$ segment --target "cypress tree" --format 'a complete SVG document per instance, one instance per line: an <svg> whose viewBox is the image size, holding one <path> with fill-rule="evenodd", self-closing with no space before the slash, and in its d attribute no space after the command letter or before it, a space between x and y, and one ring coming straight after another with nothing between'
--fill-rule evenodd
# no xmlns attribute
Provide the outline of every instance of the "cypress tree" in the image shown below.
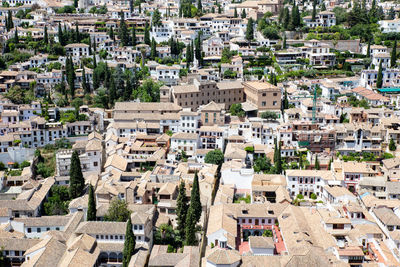
<svg viewBox="0 0 400 267"><path fill-rule="evenodd" d="M80 35L79 30L78 23L76 23L75 32L75 39L76 43L79 43L80 41Z"/></svg>
<svg viewBox="0 0 400 267"><path fill-rule="evenodd" d="M237 8L235 6L234 13L234 18L238 18Z"/></svg>
<svg viewBox="0 0 400 267"><path fill-rule="evenodd" d="M190 67L190 63L192 62L191 53L191 44L189 43L186 47L186 66L188 70Z"/></svg>
<svg viewBox="0 0 400 267"><path fill-rule="evenodd" d="M130 13L133 13L134 8L134 4L133 0L129 0Z"/></svg>
<svg viewBox="0 0 400 267"><path fill-rule="evenodd" d="M44 31L44 43L47 44L48 44L48 34L47 27L45 24Z"/></svg>
<svg viewBox="0 0 400 267"><path fill-rule="evenodd" d="M60 22L59 21L58 28L58 35L59 43L63 46L65 45L64 40L63 33Z"/></svg>
<svg viewBox="0 0 400 267"><path fill-rule="evenodd" d="M318 158L318 156L316 155L314 167L316 170L320 170L320 164Z"/></svg>
<svg viewBox="0 0 400 267"><path fill-rule="evenodd" d="M395 142L393 138L391 138L389 144L389 150L392 151L396 151L397 147Z"/></svg>
<svg viewBox="0 0 400 267"><path fill-rule="evenodd" d="M198 14L201 14L202 12L202 4L201 0L197 0L197 10Z"/></svg>
<svg viewBox="0 0 400 267"><path fill-rule="evenodd" d="M94 39L93 42L93 53L96 54L97 48L96 39Z"/></svg>
<svg viewBox="0 0 400 267"><path fill-rule="evenodd" d="M151 43L151 49L150 58L154 60L156 57L157 53L156 49L156 45L157 45L155 40L153 36Z"/></svg>
<svg viewBox="0 0 400 267"><path fill-rule="evenodd" d="M370 44L371 42L369 38L368 42L367 51L367 57L370 58Z"/></svg>
<svg viewBox="0 0 400 267"><path fill-rule="evenodd" d="M111 27L109 33L109 37L114 41L115 41L115 37L113 29L113 27Z"/></svg>
<svg viewBox="0 0 400 267"><path fill-rule="evenodd" d="M243 9L241 15L242 20L243 19L246 18L246 14L245 9Z"/></svg>
<svg viewBox="0 0 400 267"><path fill-rule="evenodd" d="M131 39L132 43L132 46L136 46L136 30L134 26L132 28L132 41Z"/></svg>
<svg viewBox="0 0 400 267"><path fill-rule="evenodd" d="M85 71L85 67L83 65L82 72L82 88L86 94L89 93L90 93L90 88L88 83L87 83Z"/></svg>
<svg viewBox="0 0 400 267"><path fill-rule="evenodd" d="M132 256L134 253L136 242L134 234L132 229L132 225L131 218L129 217L126 228L126 232L125 237L123 255L123 267L128 267L130 261Z"/></svg>
<svg viewBox="0 0 400 267"><path fill-rule="evenodd" d="M13 28L14 28L14 25L12 15L11 10L8 10L8 15L7 17L8 21L7 25L8 27L8 31Z"/></svg>
<svg viewBox="0 0 400 267"><path fill-rule="evenodd" d="M121 42L122 46L127 46L129 42L129 37L127 28L124 17L124 12L121 12L120 26L119 31L119 38Z"/></svg>
<svg viewBox="0 0 400 267"><path fill-rule="evenodd" d="M19 43L19 39L17 27L15 27L14 42L15 43L17 43L15 44Z"/></svg>
<svg viewBox="0 0 400 267"><path fill-rule="evenodd" d="M89 195L88 204L87 217L87 221L95 221L96 219L96 204L95 199L93 186L91 184L89 187Z"/></svg>
<svg viewBox="0 0 400 267"><path fill-rule="evenodd" d="M382 61L380 61L378 72L376 86L378 88L382 88L383 82L382 66Z"/></svg>
<svg viewBox="0 0 400 267"><path fill-rule="evenodd" d="M284 29L288 29L289 28L290 20L289 10L288 7L285 7L284 11L283 12L283 27Z"/></svg>
<svg viewBox="0 0 400 267"><path fill-rule="evenodd" d="M84 186L85 181L82 173L80 160L77 151L74 151L71 158L70 173L70 180L69 193L71 198L75 198L79 197L82 193Z"/></svg>
<svg viewBox="0 0 400 267"><path fill-rule="evenodd" d="M149 25L146 21L144 36L144 40L145 44L146 44L150 46L151 45L150 34Z"/></svg>
<svg viewBox="0 0 400 267"><path fill-rule="evenodd" d="M74 0L74 7L77 8L78 8L78 0Z"/></svg>
<svg viewBox="0 0 400 267"><path fill-rule="evenodd" d="M68 61L66 65L67 71L67 83L68 81L71 97L73 98L75 94L75 79L76 77L74 68L73 63L72 57L70 56Z"/></svg>
<svg viewBox="0 0 400 267"><path fill-rule="evenodd" d="M316 9L317 1L315 0L313 0L313 4L312 17L312 21L314 22L316 18Z"/></svg>
<svg viewBox="0 0 400 267"><path fill-rule="evenodd" d="M109 85L110 86L109 91L109 104L110 108L114 104L116 99L117 99L117 94L115 82L113 77L111 74Z"/></svg>
<svg viewBox="0 0 400 267"><path fill-rule="evenodd" d="M194 178L191 194L190 207L193 211L194 219L195 217L195 222L198 222L200 219L202 211L202 207L200 199L200 193L198 177L198 173L196 171Z"/></svg>
<svg viewBox="0 0 400 267"><path fill-rule="evenodd" d="M284 109L288 109L289 108L289 104L288 100L287 91L285 90L284 94L284 98L283 105Z"/></svg>
<svg viewBox="0 0 400 267"><path fill-rule="evenodd" d="M66 90L65 86L65 82L64 73L62 73L62 77L60 85L60 93L63 95L65 95L66 92L64 91Z"/></svg>
<svg viewBox="0 0 400 267"><path fill-rule="evenodd" d="M396 50L397 46L397 40L395 39L393 46L393 47L391 55L391 65L390 63L391 68L395 67L396 65L397 54Z"/></svg>
<svg viewBox="0 0 400 267"><path fill-rule="evenodd" d="M196 245L197 242L196 237L196 216L195 216L193 208L190 206L188 210L186 219L185 238L185 245L191 246Z"/></svg>
<svg viewBox="0 0 400 267"><path fill-rule="evenodd" d="M185 232L185 226L187 213L188 205L188 200L186 194L185 184L182 180L179 187L179 190L177 200L177 211L176 209L177 215L177 228L180 234L182 240L184 240Z"/></svg>
<svg viewBox="0 0 400 267"><path fill-rule="evenodd" d="M201 43L201 36L199 32L198 36L195 41L196 48L195 49L195 54L196 58L198 61L199 66L202 66L202 60L203 62L202 58Z"/></svg>
<svg viewBox="0 0 400 267"><path fill-rule="evenodd" d="M286 34L284 34L283 43L283 47L281 48L286 49L287 48L286 39Z"/></svg>
<svg viewBox="0 0 400 267"><path fill-rule="evenodd" d="M93 55L93 68L95 69L97 66L96 58L96 54L94 52Z"/></svg>
<svg viewBox="0 0 400 267"><path fill-rule="evenodd" d="M248 20L246 31L245 37L248 42L250 43L254 38L254 22L252 18L250 17Z"/></svg>

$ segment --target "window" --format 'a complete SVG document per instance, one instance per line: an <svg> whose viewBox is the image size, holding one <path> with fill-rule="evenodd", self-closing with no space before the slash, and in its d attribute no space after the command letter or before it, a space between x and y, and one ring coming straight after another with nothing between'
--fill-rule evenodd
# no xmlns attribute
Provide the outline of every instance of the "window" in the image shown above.
<svg viewBox="0 0 400 267"><path fill-rule="evenodd" d="M138 229L137 225L134 225L134 230L137 230Z"/></svg>
<svg viewBox="0 0 400 267"><path fill-rule="evenodd" d="M266 102L264 100L261 104L262 106L266 106Z"/></svg>
<svg viewBox="0 0 400 267"><path fill-rule="evenodd" d="M41 228L37 228L37 232L40 233L41 232Z"/></svg>
<svg viewBox="0 0 400 267"><path fill-rule="evenodd" d="M143 230L143 226L141 225L139 225L139 230Z"/></svg>
<svg viewBox="0 0 400 267"><path fill-rule="evenodd" d="M27 232L30 233L31 233L31 228L27 228Z"/></svg>

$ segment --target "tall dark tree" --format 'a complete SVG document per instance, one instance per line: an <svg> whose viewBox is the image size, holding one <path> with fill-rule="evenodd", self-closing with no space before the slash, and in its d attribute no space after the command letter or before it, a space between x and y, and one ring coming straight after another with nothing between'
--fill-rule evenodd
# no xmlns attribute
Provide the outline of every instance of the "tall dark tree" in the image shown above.
<svg viewBox="0 0 400 267"><path fill-rule="evenodd" d="M161 21L161 14L158 10L157 8L153 13L152 18L152 25L155 26L161 26L162 22Z"/></svg>
<svg viewBox="0 0 400 267"><path fill-rule="evenodd" d="M369 38L367 49L367 57L370 58L370 53L371 55L370 51L371 53L370 49L371 51L370 47L371 41Z"/></svg>
<svg viewBox="0 0 400 267"><path fill-rule="evenodd" d="M188 199L186 195L186 190L184 181L181 181L179 188L179 190L177 200L177 211L176 209L177 215L177 228L180 234L182 240L184 240L185 232L185 226L187 213L188 205Z"/></svg>
<svg viewBox="0 0 400 267"><path fill-rule="evenodd" d="M17 27L15 27L14 38L14 42L15 44L19 43L19 38L18 31Z"/></svg>
<svg viewBox="0 0 400 267"><path fill-rule="evenodd" d="M74 151L72 154L70 168L70 178L69 193L71 198L75 198L79 197L82 193L84 188L84 185L85 181L82 173L80 160L77 151Z"/></svg>
<svg viewBox="0 0 400 267"><path fill-rule="evenodd" d="M192 52L191 43L189 43L186 47L186 67L189 71L190 65L190 63L193 62L193 56Z"/></svg>
<svg viewBox="0 0 400 267"><path fill-rule="evenodd" d="M150 58L154 60L156 58L157 52L156 48L157 44L153 36L151 43L151 49Z"/></svg>
<svg viewBox="0 0 400 267"><path fill-rule="evenodd" d="M312 21L315 21L316 17L316 10L317 0L313 0L313 4L312 17Z"/></svg>
<svg viewBox="0 0 400 267"><path fill-rule="evenodd" d="M193 184L192 187L190 203L190 208L192 208L193 209L195 221L198 222L200 219L202 212L202 207L200 199L200 190L199 185L198 174L196 171L194 178Z"/></svg>
<svg viewBox="0 0 400 267"><path fill-rule="evenodd" d="M283 12L283 28L287 30L288 28L289 30L290 18L290 13L288 7L285 7L284 11Z"/></svg>
<svg viewBox="0 0 400 267"><path fill-rule="evenodd" d="M90 93L90 86L87 81L85 72L85 68L83 65L82 70L82 89L84 90L85 94Z"/></svg>
<svg viewBox="0 0 400 267"><path fill-rule="evenodd" d="M65 46L66 42L65 44L64 34L62 30L62 28L60 23L59 21L58 28L58 35L59 43L63 46Z"/></svg>
<svg viewBox="0 0 400 267"><path fill-rule="evenodd" d="M283 107L284 109L288 109L289 107L289 103L286 89L284 93Z"/></svg>
<svg viewBox="0 0 400 267"><path fill-rule="evenodd" d="M254 38L254 22L252 18L250 17L248 20L245 36L246 40L250 43Z"/></svg>
<svg viewBox="0 0 400 267"><path fill-rule="evenodd" d="M149 29L150 27L148 23L146 21L144 36L144 43L150 46L151 45L150 34L150 29Z"/></svg>
<svg viewBox="0 0 400 267"><path fill-rule="evenodd" d="M45 25L44 30L44 43L47 44L48 44L48 34L47 25Z"/></svg>
<svg viewBox="0 0 400 267"><path fill-rule="evenodd" d="M238 18L238 14L237 9L235 6L234 13L234 18Z"/></svg>
<svg viewBox="0 0 400 267"><path fill-rule="evenodd" d="M201 47L201 42L202 44L201 38L201 34L199 33L195 41L195 56L198 61L199 66L202 66L203 64L203 59Z"/></svg>
<svg viewBox="0 0 400 267"><path fill-rule="evenodd" d="M74 0L74 7L77 8L78 8L78 1L80 0Z"/></svg>
<svg viewBox="0 0 400 267"><path fill-rule="evenodd" d="M282 49L286 49L287 47L286 38L286 34L284 34L283 42Z"/></svg>
<svg viewBox="0 0 400 267"><path fill-rule="evenodd" d="M73 63L72 57L70 56L66 62L66 69L67 81L69 86L71 98L72 97L73 100L73 98L75 95L75 80L76 76Z"/></svg>
<svg viewBox="0 0 400 267"><path fill-rule="evenodd" d="M134 9L134 1L133 0L129 0L130 13L133 13Z"/></svg>
<svg viewBox="0 0 400 267"><path fill-rule="evenodd" d="M320 170L320 164L318 159L318 155L316 155L315 160L314 168L317 170Z"/></svg>
<svg viewBox="0 0 400 267"><path fill-rule="evenodd" d="M109 31L109 36L114 42L115 40L115 36L114 31L112 25Z"/></svg>
<svg viewBox="0 0 400 267"><path fill-rule="evenodd" d="M185 245L190 246L196 245L197 241L196 236L196 215L195 217L194 211L192 207L189 207L186 218L185 237Z"/></svg>
<svg viewBox="0 0 400 267"><path fill-rule="evenodd" d="M12 29L13 27L14 29L13 17L12 19L12 14L11 10L8 10L7 21L7 29L8 31Z"/></svg>
<svg viewBox="0 0 400 267"><path fill-rule="evenodd" d="M246 14L245 9L243 9L241 15L242 20L243 19L246 18L247 15Z"/></svg>
<svg viewBox="0 0 400 267"><path fill-rule="evenodd" d="M87 221L95 221L96 219L96 204L95 200L94 189L92 185L90 183L89 190L88 206L87 215Z"/></svg>
<svg viewBox="0 0 400 267"><path fill-rule="evenodd" d="M110 81L108 84L109 88L109 106L112 107L117 99L117 93L116 84L114 80L114 78L111 74Z"/></svg>
<svg viewBox="0 0 400 267"><path fill-rule="evenodd" d="M397 47L397 40L395 40L393 44L393 46L391 54L391 65L390 63L391 68L395 67L396 66L397 56L397 51L396 53Z"/></svg>
<svg viewBox="0 0 400 267"><path fill-rule="evenodd" d="M128 267L130 261L135 249L136 241L132 228L132 225L131 218L129 217L126 228L125 241L124 240L123 259L123 267Z"/></svg>
<svg viewBox="0 0 400 267"><path fill-rule="evenodd" d="M383 82L382 66L382 61L380 61L378 72L376 86L378 88L382 88Z"/></svg>
<svg viewBox="0 0 400 267"><path fill-rule="evenodd" d="M129 43L129 36L126 23L125 24L124 12L121 12L121 16L120 20L119 31L118 36L121 42L122 46L127 46Z"/></svg>
<svg viewBox="0 0 400 267"><path fill-rule="evenodd" d="M202 9L202 0L197 0L197 10L199 15L202 14L203 10Z"/></svg>
<svg viewBox="0 0 400 267"><path fill-rule="evenodd" d="M80 34L78 24L77 22L75 25L75 42L78 43L80 42Z"/></svg>

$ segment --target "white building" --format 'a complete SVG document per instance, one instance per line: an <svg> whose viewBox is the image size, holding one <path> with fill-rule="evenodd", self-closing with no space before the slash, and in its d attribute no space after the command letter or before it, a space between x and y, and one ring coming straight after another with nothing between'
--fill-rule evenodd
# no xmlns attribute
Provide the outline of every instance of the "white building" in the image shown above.
<svg viewBox="0 0 400 267"><path fill-rule="evenodd" d="M392 32L396 33L400 31L400 19L396 18L398 19L388 20L382 20L377 23L381 26L380 27L382 32L384 33L388 33Z"/></svg>
<svg viewBox="0 0 400 267"><path fill-rule="evenodd" d="M184 151L187 155L191 156L195 153L198 146L199 141L199 137L197 133L189 133L179 132L179 133L172 134L170 147L171 151L179 152L180 151Z"/></svg>

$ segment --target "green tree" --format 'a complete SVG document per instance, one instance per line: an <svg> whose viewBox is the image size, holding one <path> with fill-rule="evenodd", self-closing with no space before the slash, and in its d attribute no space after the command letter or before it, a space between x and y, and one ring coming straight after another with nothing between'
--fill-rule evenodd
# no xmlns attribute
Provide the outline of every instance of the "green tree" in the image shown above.
<svg viewBox="0 0 400 267"><path fill-rule="evenodd" d="M189 246L191 246L196 245L197 241L196 236L196 216L195 216L193 208L189 207L187 214L186 222L185 235L185 244Z"/></svg>
<svg viewBox="0 0 400 267"><path fill-rule="evenodd" d="M201 0L197 0L197 10L199 17L201 15L203 10L202 9L202 1Z"/></svg>
<svg viewBox="0 0 400 267"><path fill-rule="evenodd" d="M222 164L224 161L224 156L221 150L217 149L216 149L207 153L204 160L205 160L205 163L213 164L218 165L222 165Z"/></svg>
<svg viewBox="0 0 400 267"><path fill-rule="evenodd" d="M185 182L181 181L179 188L179 190L177 200L177 211L176 209L177 215L177 228L179 232L182 239L184 239L186 218L188 206L188 200L186 194Z"/></svg>
<svg viewBox="0 0 400 267"><path fill-rule="evenodd" d="M191 196L189 210L190 208L193 210L194 216L196 223L199 222L202 212L202 207L200 199L200 190L199 186L198 173L196 172L194 176L194 179L191 192Z"/></svg>
<svg viewBox="0 0 400 267"><path fill-rule="evenodd" d="M389 150L392 151L396 151L397 147L395 141L394 142L393 138L391 138L389 144Z"/></svg>
<svg viewBox="0 0 400 267"><path fill-rule="evenodd" d="M69 171L70 179L69 191L71 199L79 197L82 193L84 188L85 181L82 173L80 160L77 151L74 151L72 154L70 168L70 173Z"/></svg>
<svg viewBox="0 0 400 267"><path fill-rule="evenodd" d="M44 42L47 46L48 42L48 36L47 25L45 25L44 30Z"/></svg>
<svg viewBox="0 0 400 267"><path fill-rule="evenodd" d="M86 94L89 93L90 93L90 86L86 79L85 68L83 65L82 72L82 88Z"/></svg>
<svg viewBox="0 0 400 267"><path fill-rule="evenodd" d="M123 267L128 267L130 261L132 256L134 253L136 243L136 239L133 232L131 219L129 216L128 221L126 227L126 231L124 244L123 255Z"/></svg>
<svg viewBox="0 0 400 267"><path fill-rule="evenodd" d="M161 26L161 14L158 10L157 8L153 13L152 20L152 22L153 26Z"/></svg>
<svg viewBox="0 0 400 267"><path fill-rule="evenodd" d="M396 65L397 55L396 51L397 45L397 40L395 40L393 44L393 46L391 54L391 65L390 63L391 68L394 68Z"/></svg>
<svg viewBox="0 0 400 267"><path fill-rule="evenodd" d="M380 61L378 72L376 86L378 88L382 88L383 82L382 66L382 61Z"/></svg>
<svg viewBox="0 0 400 267"><path fill-rule="evenodd" d="M234 18L238 18L237 8L235 6L234 13Z"/></svg>
<svg viewBox="0 0 400 267"><path fill-rule="evenodd" d="M241 103L236 103L231 105L230 110L231 115L240 117L244 117L245 115L245 113L242 107Z"/></svg>
<svg viewBox="0 0 400 267"><path fill-rule="evenodd" d="M74 0L74 7L77 8L78 8L78 1L80 0Z"/></svg>
<svg viewBox="0 0 400 267"><path fill-rule="evenodd" d="M250 43L254 38L254 22L252 18L250 17L248 20L245 36L246 40Z"/></svg>
<svg viewBox="0 0 400 267"><path fill-rule="evenodd" d="M286 34L284 34L283 42L282 49L286 49L287 47L286 38Z"/></svg>
<svg viewBox="0 0 400 267"><path fill-rule="evenodd" d="M244 19L245 19L247 15L246 14L245 9L243 9L241 14L241 18Z"/></svg>
<svg viewBox="0 0 400 267"><path fill-rule="evenodd" d="M90 185L89 188L89 195L88 204L87 217L87 221L95 221L96 219L96 202L95 200L94 189L92 185Z"/></svg>
<svg viewBox="0 0 400 267"><path fill-rule="evenodd" d="M150 46L151 45L150 34L150 29L149 29L150 27L146 21L144 36L144 43Z"/></svg>
<svg viewBox="0 0 400 267"><path fill-rule="evenodd" d="M264 111L266 112L262 112L260 116L261 116L261 118L269 120L276 120L277 118L277 114L275 112L269 111Z"/></svg>
<svg viewBox="0 0 400 267"><path fill-rule="evenodd" d="M315 160L314 169L319 170L320 170L320 164L318 158L318 157L316 154Z"/></svg>
<svg viewBox="0 0 400 267"><path fill-rule="evenodd" d="M104 218L105 218L106 221L126 222L130 217L131 213L128 207L126 202L117 198L114 198L111 202L106 214Z"/></svg>
<svg viewBox="0 0 400 267"><path fill-rule="evenodd" d="M312 21L315 21L316 17L316 10L317 0L313 0L313 4L312 17Z"/></svg>
<svg viewBox="0 0 400 267"><path fill-rule="evenodd" d="M289 107L289 103L286 89L284 93L283 105L283 109L288 109Z"/></svg>
<svg viewBox="0 0 400 267"><path fill-rule="evenodd" d="M129 43L129 36L127 28L124 17L124 12L121 12L121 17L120 21L119 30L118 36L121 42L122 46L127 46Z"/></svg>
<svg viewBox="0 0 400 267"><path fill-rule="evenodd" d="M157 44L153 36L151 43L151 49L150 58L154 60L156 57L157 53L156 48Z"/></svg>

